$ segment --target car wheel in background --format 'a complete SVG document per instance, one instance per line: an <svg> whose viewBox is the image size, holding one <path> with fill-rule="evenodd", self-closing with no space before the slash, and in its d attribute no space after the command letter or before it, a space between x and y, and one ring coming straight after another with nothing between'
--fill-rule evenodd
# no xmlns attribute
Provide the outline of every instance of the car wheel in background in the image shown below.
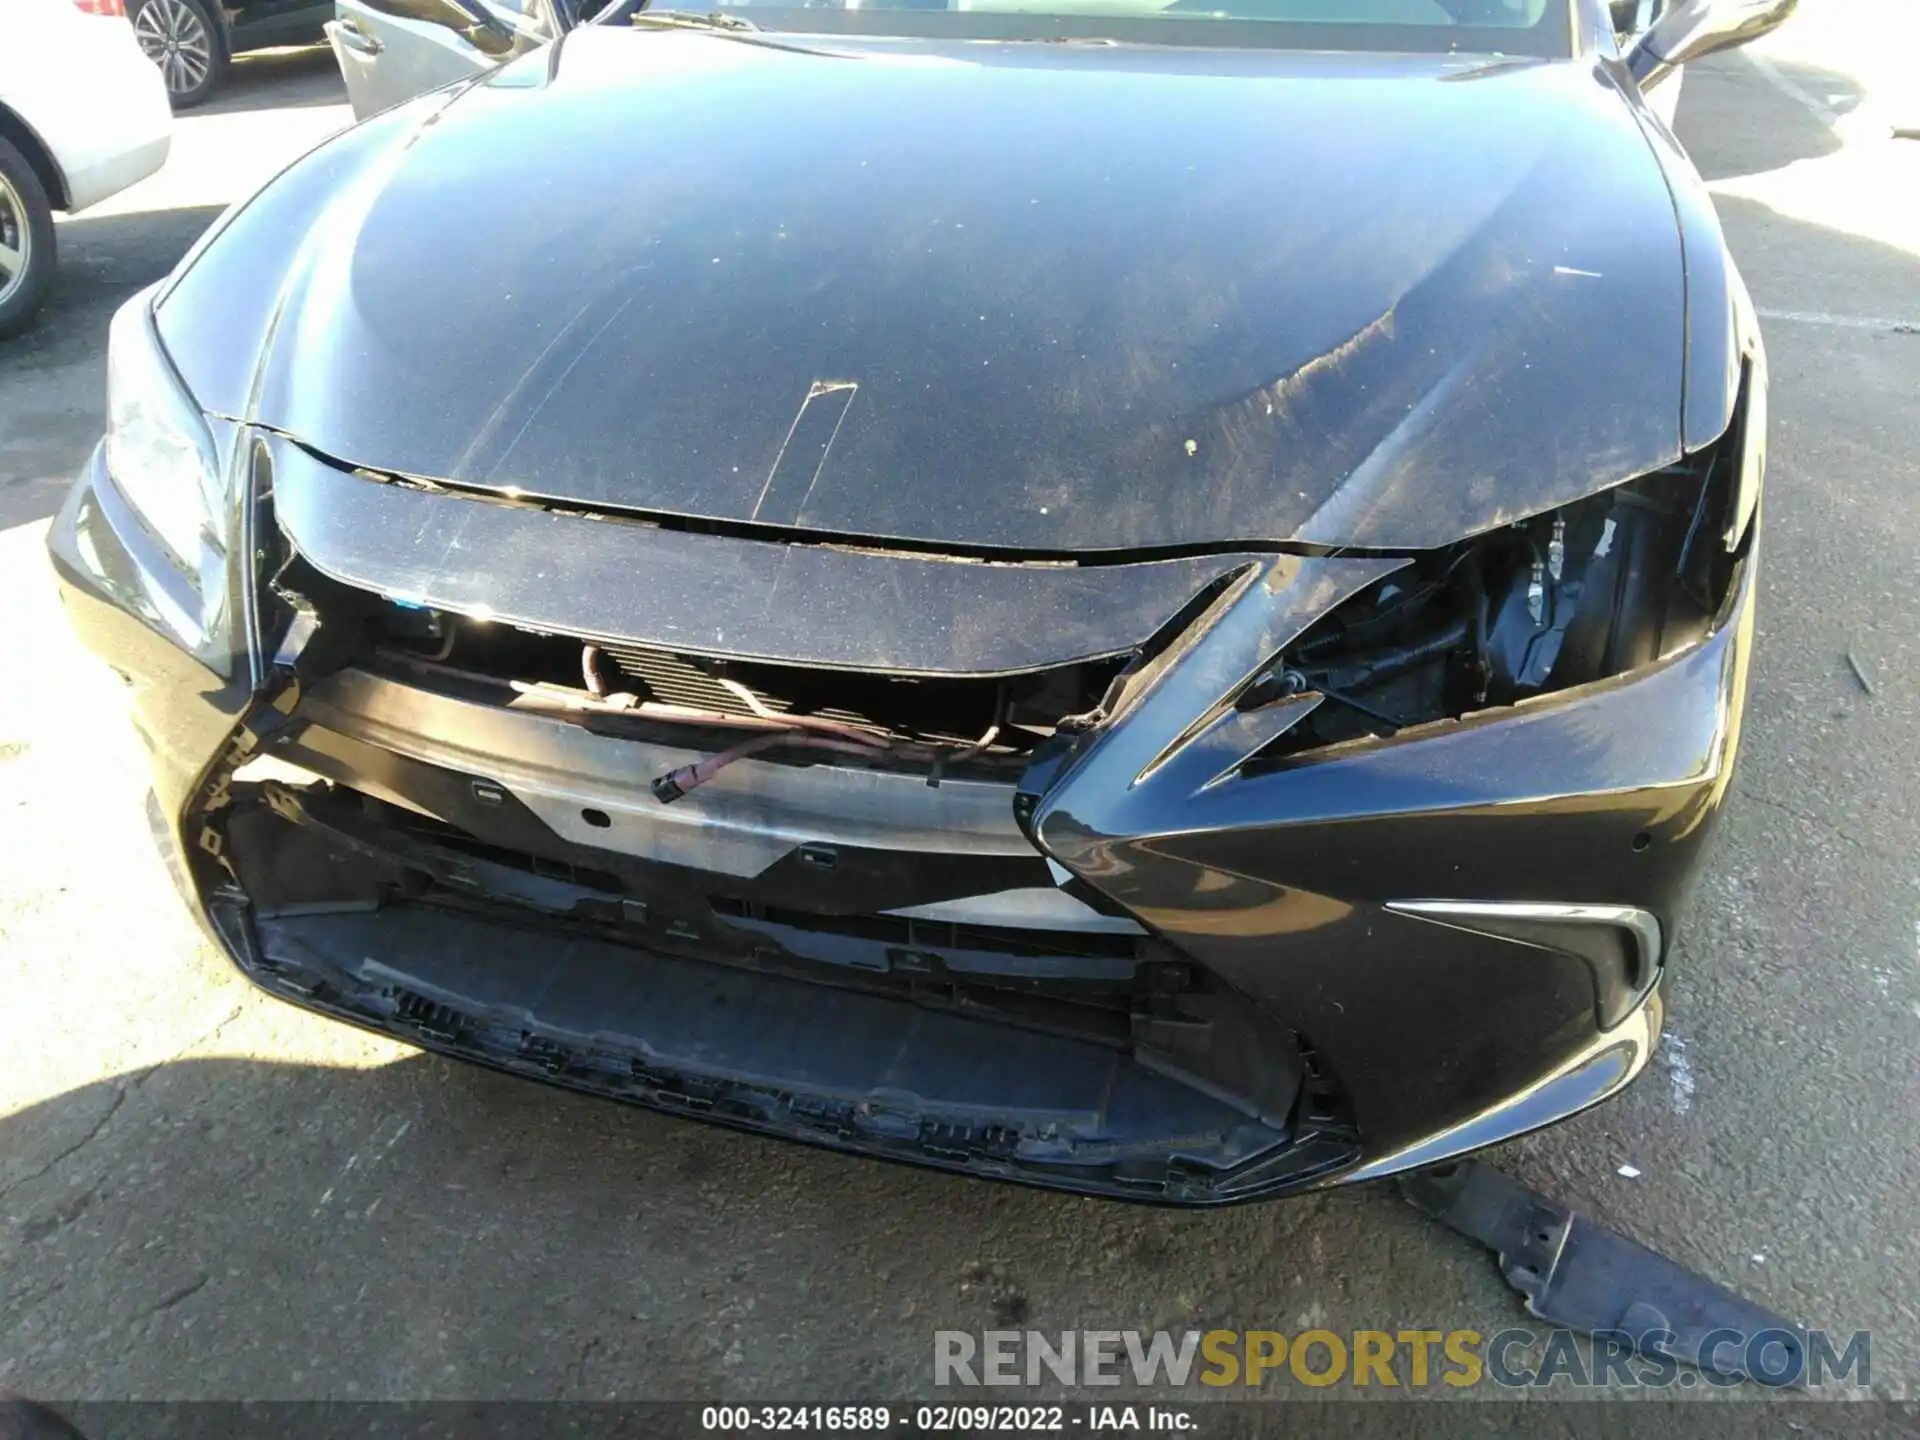
<svg viewBox="0 0 1920 1440"><path fill-rule="evenodd" d="M0 1440L88 1440L83 1434L56 1412L43 1405L0 1392Z"/></svg>
<svg viewBox="0 0 1920 1440"><path fill-rule="evenodd" d="M38 310L51 281L56 261L56 244L50 200L31 166L13 145L0 138L0 338L24 329Z"/></svg>
<svg viewBox="0 0 1920 1440"><path fill-rule="evenodd" d="M219 30L204 0L130 0L126 8L142 51L161 71L174 109L186 109L204 101L220 83L227 62Z"/></svg>

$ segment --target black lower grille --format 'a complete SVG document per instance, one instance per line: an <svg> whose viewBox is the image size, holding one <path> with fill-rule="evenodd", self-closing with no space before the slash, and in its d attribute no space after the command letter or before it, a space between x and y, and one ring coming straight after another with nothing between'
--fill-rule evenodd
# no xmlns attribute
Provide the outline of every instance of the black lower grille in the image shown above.
<svg viewBox="0 0 1920 1440"><path fill-rule="evenodd" d="M972 925L884 914L828 915L776 906L755 906L726 897L713 897L711 904L716 914L760 920L805 931L881 942L907 949L960 950L1028 957L1073 957L1137 961L1144 957L1144 937L1133 934Z"/></svg>
<svg viewBox="0 0 1920 1440"><path fill-rule="evenodd" d="M460 1032L465 1017L453 1009L410 991L398 990L394 997L394 1014L397 1019L411 1026L438 1036L452 1037Z"/></svg>
<svg viewBox="0 0 1920 1440"><path fill-rule="evenodd" d="M1234 1087L1138 1056L1121 1017L1110 1042L1082 1028L1022 1025L1008 1012L981 1005L931 1006L920 996L883 994L700 963L587 937L557 948L545 930L403 901L377 910L267 917L254 926L259 957L235 956L264 986L292 1001L456 1056L619 1100L867 1153L1078 1191L1195 1204L1218 1204L1312 1183L1356 1159L1354 1133L1337 1121L1299 1127L1289 1105L1243 1103ZM1290 1032L1265 1022L1222 1038L1270 1092L1297 1083L1300 1054Z"/></svg>

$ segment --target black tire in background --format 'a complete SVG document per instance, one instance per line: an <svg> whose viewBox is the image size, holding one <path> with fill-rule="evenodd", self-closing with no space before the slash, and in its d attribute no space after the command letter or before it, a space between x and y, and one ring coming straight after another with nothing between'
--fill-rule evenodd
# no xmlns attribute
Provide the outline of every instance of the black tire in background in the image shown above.
<svg viewBox="0 0 1920 1440"><path fill-rule="evenodd" d="M50 201L33 169L21 153L5 140L0 138L0 338L15 334L30 324L45 297L56 265L56 240Z"/></svg>
<svg viewBox="0 0 1920 1440"><path fill-rule="evenodd" d="M127 0L126 11L142 50L161 72L175 111L197 106L212 95L223 79L227 64L224 36L206 0Z"/></svg>
<svg viewBox="0 0 1920 1440"><path fill-rule="evenodd" d="M0 1440L87 1440L86 1436L57 1412L41 1404L16 1396L0 1393Z"/></svg>

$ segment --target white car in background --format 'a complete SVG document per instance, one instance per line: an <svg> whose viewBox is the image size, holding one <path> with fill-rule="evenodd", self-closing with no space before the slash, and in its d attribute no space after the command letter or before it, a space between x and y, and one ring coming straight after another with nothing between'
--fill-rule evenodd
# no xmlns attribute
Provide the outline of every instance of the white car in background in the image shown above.
<svg viewBox="0 0 1920 1440"><path fill-rule="evenodd" d="M44 299L56 262L53 210L79 211L155 172L164 163L170 144L172 120L165 82L138 45L121 0L6 0L8 37L0 47L0 338L25 328Z"/></svg>

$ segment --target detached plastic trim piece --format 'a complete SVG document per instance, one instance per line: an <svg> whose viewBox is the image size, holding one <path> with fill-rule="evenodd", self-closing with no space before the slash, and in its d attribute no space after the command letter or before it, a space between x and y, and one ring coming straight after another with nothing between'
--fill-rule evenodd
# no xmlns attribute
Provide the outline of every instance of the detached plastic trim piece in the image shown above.
<svg viewBox="0 0 1920 1440"><path fill-rule="evenodd" d="M1399 1184L1405 1198L1431 1218L1497 1252L1503 1276L1538 1318L1582 1332L1622 1336L1635 1352L1684 1362L1706 1373L1751 1380L1777 1388L1805 1388L1809 1337L1805 1329L1667 1258L1580 1215L1490 1166L1467 1161L1401 1177ZM1779 1364L1766 1363L1764 1373L1750 1373L1744 1364L1764 1338L1761 1353L1777 1353Z"/></svg>

